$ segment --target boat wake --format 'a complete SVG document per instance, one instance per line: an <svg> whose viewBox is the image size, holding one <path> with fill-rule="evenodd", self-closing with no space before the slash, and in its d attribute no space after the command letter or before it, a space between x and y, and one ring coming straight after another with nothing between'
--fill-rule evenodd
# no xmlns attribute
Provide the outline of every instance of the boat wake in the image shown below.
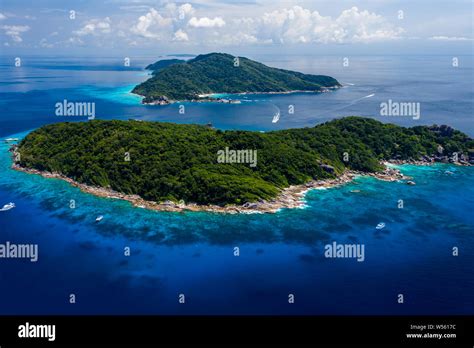
<svg viewBox="0 0 474 348"><path fill-rule="evenodd" d="M272 123L277 123L279 121L280 117L280 110L277 106L273 104L273 105L276 110L276 111L273 116Z"/></svg>
<svg viewBox="0 0 474 348"><path fill-rule="evenodd" d="M327 114L329 113L333 113L333 112L342 110L354 105L355 104L363 100L374 97L375 95L375 93L373 93L351 101L348 104L341 107L338 107L327 111L323 113L318 115L318 116L322 116Z"/></svg>
<svg viewBox="0 0 474 348"><path fill-rule="evenodd" d="M374 96L375 96L374 92L373 94L370 94L366 96L353 100L349 105L352 105L362 100L373 97Z"/></svg>
<svg viewBox="0 0 474 348"><path fill-rule="evenodd" d="M278 113L274 114L272 121L272 123L277 123L279 120L280 116L280 112L276 112Z"/></svg>

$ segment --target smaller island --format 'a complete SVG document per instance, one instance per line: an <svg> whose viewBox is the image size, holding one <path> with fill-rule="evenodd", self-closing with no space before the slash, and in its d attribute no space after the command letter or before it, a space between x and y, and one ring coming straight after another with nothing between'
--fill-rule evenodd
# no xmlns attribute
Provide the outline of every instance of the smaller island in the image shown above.
<svg viewBox="0 0 474 348"><path fill-rule="evenodd" d="M144 69L149 70L151 70L153 75L155 74L162 69L163 69L174 64L183 63L187 62L186 61L181 59L164 59L156 62L152 64L150 64Z"/></svg>
<svg viewBox="0 0 474 348"><path fill-rule="evenodd" d="M337 80L329 76L304 74L299 72L269 67L263 64L244 57L236 57L223 53L211 53L198 56L187 61L176 59L161 60L147 66L146 69L153 70L152 77L134 88L131 92L144 97L142 102L145 104L164 105L176 102L189 101L224 102L223 99L210 97L214 94L247 94L251 93L272 94L277 94L300 92L325 92L341 86Z"/></svg>
<svg viewBox="0 0 474 348"><path fill-rule="evenodd" d="M386 166L386 162L424 164L439 162L469 165L474 163L474 141L469 136L448 126L421 126L407 128L358 117L346 117L308 128L283 130L264 133L248 131L222 131L205 126L152 122L94 120L89 122L59 123L44 126L28 134L12 151L16 160L13 164L13 169L64 180L86 192L103 197L124 199L139 207L167 211L180 211L184 210L220 212L275 212L282 208L302 207L304 193L313 188L329 187L346 183L359 175L371 176L383 180L408 182L406 177L396 169ZM221 155L239 151L247 155L247 161L222 161Z"/></svg>

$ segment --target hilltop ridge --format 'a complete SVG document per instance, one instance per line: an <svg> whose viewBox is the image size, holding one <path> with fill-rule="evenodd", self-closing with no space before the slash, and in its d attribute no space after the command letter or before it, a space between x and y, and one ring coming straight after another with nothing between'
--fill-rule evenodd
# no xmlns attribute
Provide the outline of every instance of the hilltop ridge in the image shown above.
<svg viewBox="0 0 474 348"><path fill-rule="evenodd" d="M147 68L156 67L160 70L155 70L151 78L135 87L132 92L144 96L143 103L166 104L175 101L186 101L203 99L203 95L208 95L218 93L286 93L294 91L321 92L340 86L339 82L330 76L305 74L298 72L271 67L244 57L237 57L224 53L211 53L199 55L187 61L168 60L151 64Z"/></svg>

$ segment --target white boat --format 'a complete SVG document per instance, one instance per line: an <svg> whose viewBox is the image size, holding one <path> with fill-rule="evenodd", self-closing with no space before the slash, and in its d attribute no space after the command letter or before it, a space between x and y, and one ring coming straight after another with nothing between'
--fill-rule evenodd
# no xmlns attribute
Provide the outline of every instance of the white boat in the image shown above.
<svg viewBox="0 0 474 348"><path fill-rule="evenodd" d="M4 140L6 141L4 142L10 142L17 141L20 139L16 138L8 138Z"/></svg>
<svg viewBox="0 0 474 348"><path fill-rule="evenodd" d="M12 209L16 207L14 203L10 202L10 203L4 205L0 210L1 211L6 211Z"/></svg>
<svg viewBox="0 0 474 348"><path fill-rule="evenodd" d="M96 218L96 222L100 222L103 218L103 216L101 215Z"/></svg>
<svg viewBox="0 0 474 348"><path fill-rule="evenodd" d="M280 116L280 112L278 112L273 116L272 123L277 123L279 120Z"/></svg>
<svg viewBox="0 0 474 348"><path fill-rule="evenodd" d="M379 222L381 223L377 224L376 228L377 230L381 230L381 229L385 228L386 224L383 222Z"/></svg>

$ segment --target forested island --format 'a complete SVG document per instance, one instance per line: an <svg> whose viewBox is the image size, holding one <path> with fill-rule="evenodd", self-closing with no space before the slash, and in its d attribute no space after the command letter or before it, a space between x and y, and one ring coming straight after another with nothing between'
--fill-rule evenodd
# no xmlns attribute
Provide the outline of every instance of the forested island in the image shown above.
<svg viewBox="0 0 474 348"><path fill-rule="evenodd" d="M335 120L309 128L282 130L264 133L249 131L223 131L204 126L154 122L93 120L89 122L59 123L44 126L28 134L13 151L20 154L19 159L14 165L17 169L39 173L54 173L72 182L139 197L132 202L182 202L200 205L244 205L251 206L273 201L290 187L311 188L311 183L326 181L334 184L350 171L362 174L382 173L386 170L382 162L387 160L432 162L437 161L467 163L473 160L474 142L469 136L447 126L420 126L408 128L382 123L372 119L356 117L348 117ZM251 150L258 154L258 160L253 167L247 163L222 163L217 159L224 149Z"/></svg>
<svg viewBox="0 0 474 348"><path fill-rule="evenodd" d="M152 64L150 64L144 69L149 70L150 70L155 74L162 69L174 64L180 63L184 63L187 61L180 59L164 59L156 62Z"/></svg>
<svg viewBox="0 0 474 348"><path fill-rule="evenodd" d="M227 94L248 93L285 93L298 91L311 92L319 92L326 91L330 88L336 88L340 86L339 82L330 76L305 74L287 70L269 67L263 64L244 57L235 57L231 55L222 53L211 53L202 55L187 61L183 61L175 59L159 61L146 67L146 69L153 70L153 77L133 88L132 93L144 96L143 103L150 104L167 104L177 101L209 101L208 95L219 93Z"/></svg>

